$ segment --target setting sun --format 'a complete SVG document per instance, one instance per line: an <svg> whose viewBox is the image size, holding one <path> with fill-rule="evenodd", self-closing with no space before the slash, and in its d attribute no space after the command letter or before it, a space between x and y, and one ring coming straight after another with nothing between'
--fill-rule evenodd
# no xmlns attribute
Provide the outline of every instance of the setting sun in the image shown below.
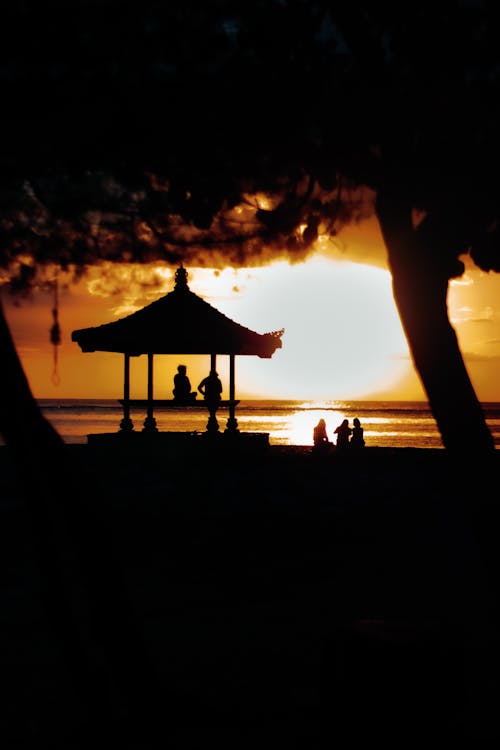
<svg viewBox="0 0 500 750"><path fill-rule="evenodd" d="M239 398L364 398L383 389L390 390L408 367L407 348L392 297L389 272L372 266L335 261L318 254L306 263L289 264L283 261L264 267L234 270L189 269L189 288L234 321L260 333L284 328L283 346L270 360L241 356L236 361L236 384ZM161 268L155 270L156 284L148 285L144 273L125 279L127 269L122 267L112 281L95 271L91 277L62 294L60 316L64 334L58 362L60 385L52 383L52 354L47 335L48 313L41 317L38 305L35 316L32 301L8 310L23 361L36 394L40 397L111 397L119 395L122 385L122 356L109 353L82 354L78 346L69 340L72 329L105 323L125 316L172 290L173 270ZM193 383L205 375L208 365L207 357L183 355L175 356L156 356L155 361L155 392L158 397L169 397L172 378L180 357L187 364ZM132 360L131 392L135 397L143 396L146 374L145 357ZM218 356L217 367L222 377L227 383L228 357ZM127 288L125 293L117 294L112 285Z"/></svg>
<svg viewBox="0 0 500 750"><path fill-rule="evenodd" d="M282 345L269 360L245 355L236 358L236 398L313 399L393 399L426 400L414 369L393 298L389 271L379 266L333 258L330 254L317 253L304 263L277 262L261 267L219 270L189 267L189 289L233 320L261 334L283 328ZM59 385L53 377L55 365L49 339L51 296L40 292L14 306L4 295L7 316L31 386L37 398L119 398L123 388L123 355L103 352L84 354L70 336L73 329L99 325L122 318L173 290L174 269L163 267L118 266L94 269L76 285L60 291L60 317L63 343L57 348ZM498 400L498 364L499 318L496 308L498 278L469 269L465 277L451 283L449 297L450 315L459 335L466 362L481 399ZM155 356L155 397L171 398L172 378L180 361L186 363L194 388L210 368L208 356L179 356ZM131 397L141 398L145 396L147 364L144 356L131 361ZM216 364L227 396L229 357L220 355Z"/></svg>
<svg viewBox="0 0 500 750"><path fill-rule="evenodd" d="M320 255L304 264L276 263L268 267L241 271L224 271L214 277L207 272L194 272L193 285L199 278L199 287L205 297L229 317L259 332L284 328L283 346L269 361L243 357L238 358L238 387L241 392L259 397L304 398L360 398L396 383L404 367L402 358L408 351L391 294L390 276L386 271L359 264L334 262Z"/></svg>

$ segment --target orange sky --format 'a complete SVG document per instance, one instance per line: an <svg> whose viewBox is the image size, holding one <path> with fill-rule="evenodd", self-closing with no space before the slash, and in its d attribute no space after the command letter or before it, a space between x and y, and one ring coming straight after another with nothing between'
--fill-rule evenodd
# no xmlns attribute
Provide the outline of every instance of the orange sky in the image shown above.
<svg viewBox="0 0 500 750"><path fill-rule="evenodd" d="M250 356L236 358L236 386L238 398L359 399L426 399L413 368L392 296L390 275L385 265L385 250L374 220L343 232L339 239L320 241L308 262L291 265L283 261L259 268L232 270L188 269L190 288L232 319L260 333L285 328L282 347L269 361ZM63 340L58 350L58 385L53 380L53 349L49 341L52 300L47 293L37 293L15 305L4 292L2 297L11 331L36 398L120 398L122 394L123 355L108 353L83 353L71 339L72 330L114 321L173 289L173 269L160 269L161 284L146 289L135 279L126 283L123 278L130 277L130 268L124 268L121 282L126 292L113 295L109 280L96 274L60 293L60 320ZM470 267L463 278L450 284L449 308L477 394L482 401L500 401L500 274L486 274ZM155 397L171 398L172 379L178 363L186 363L193 388L208 371L209 357L155 357ZM132 359L131 396L146 396L146 357ZM219 356L217 365L227 395L228 357ZM149 269L138 268L137 274L144 275Z"/></svg>

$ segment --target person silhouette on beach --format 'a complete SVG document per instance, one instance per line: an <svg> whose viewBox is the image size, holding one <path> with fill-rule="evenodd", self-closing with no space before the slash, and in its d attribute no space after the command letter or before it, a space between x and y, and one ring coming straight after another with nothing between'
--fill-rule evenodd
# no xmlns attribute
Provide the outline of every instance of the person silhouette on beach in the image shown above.
<svg viewBox="0 0 500 750"><path fill-rule="evenodd" d="M363 436L364 431L359 419L357 417L353 419L353 425L351 438L349 444L351 448L356 449L362 448L365 444L364 435Z"/></svg>
<svg viewBox="0 0 500 750"><path fill-rule="evenodd" d="M326 430L326 424L324 419L320 419L316 425L313 430L313 435L314 449L317 451L326 449L332 446L332 443L329 441Z"/></svg>
<svg viewBox="0 0 500 750"><path fill-rule="evenodd" d="M221 400L222 388L222 384L215 370L211 370L208 376L203 379L198 386L198 391L203 395L210 415L207 430L210 432L217 432L219 428L216 418L216 413Z"/></svg>
<svg viewBox="0 0 500 750"><path fill-rule="evenodd" d="M215 370L211 370L208 376L202 380L198 386L198 391L203 395L206 402L214 402L219 403L221 399L222 388L222 384Z"/></svg>
<svg viewBox="0 0 500 750"><path fill-rule="evenodd" d="M179 364L177 368L177 372L174 377L174 388L173 390L174 400L182 402L195 400L197 393L191 391L191 384L186 372L187 369L185 365Z"/></svg>
<svg viewBox="0 0 500 750"><path fill-rule="evenodd" d="M338 450L343 450L349 448L349 438L353 430L349 426L348 420L344 419L340 425L335 428L334 433L337 434L337 439L336 446Z"/></svg>

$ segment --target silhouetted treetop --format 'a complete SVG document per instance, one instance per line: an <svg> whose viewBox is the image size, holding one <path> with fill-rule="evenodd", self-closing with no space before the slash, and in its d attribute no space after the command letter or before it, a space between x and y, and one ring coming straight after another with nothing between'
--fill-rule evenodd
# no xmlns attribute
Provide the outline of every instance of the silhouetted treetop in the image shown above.
<svg viewBox="0 0 500 750"><path fill-rule="evenodd" d="M38 262L84 265L104 259L145 261L159 259L234 266L262 262L274 253L301 260L319 235L337 232L345 222L359 220L375 210L374 198L381 188L424 217L417 231L425 240L423 263L441 268L449 277L462 273L458 256L467 251L481 268L500 270L499 204L500 60L494 3L452 2L411 7L356 2L334 3L323 0L276 0L192 2L122 2L118 0L39 3L27 0L5 8L0 33L0 81L4 111L0 152L0 214L1 266L21 274L18 257L31 253Z"/></svg>

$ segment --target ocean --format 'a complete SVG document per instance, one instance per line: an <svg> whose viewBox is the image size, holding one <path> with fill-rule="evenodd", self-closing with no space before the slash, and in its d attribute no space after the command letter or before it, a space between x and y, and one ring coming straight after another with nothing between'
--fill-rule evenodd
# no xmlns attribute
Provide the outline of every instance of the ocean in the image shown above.
<svg viewBox="0 0 500 750"><path fill-rule="evenodd" d="M352 427L353 417L358 417L364 429L366 446L381 447L443 448L442 442L428 404L424 402L392 401L323 401L241 400L236 410L239 431L268 432L270 445L312 445L313 428L320 418L325 418L328 437L334 441L334 430L346 417ZM66 443L86 443L88 434L114 432L119 430L122 408L117 400L60 399L40 399L39 403L44 413ZM158 429L162 431L205 432L208 415L205 409L180 408L154 411ZM494 437L496 447L500 446L500 402L482 404L486 419ZM131 415L136 431L142 429L145 416L144 409L132 409ZM225 429L228 413L227 408L222 408L217 416L221 431Z"/></svg>

